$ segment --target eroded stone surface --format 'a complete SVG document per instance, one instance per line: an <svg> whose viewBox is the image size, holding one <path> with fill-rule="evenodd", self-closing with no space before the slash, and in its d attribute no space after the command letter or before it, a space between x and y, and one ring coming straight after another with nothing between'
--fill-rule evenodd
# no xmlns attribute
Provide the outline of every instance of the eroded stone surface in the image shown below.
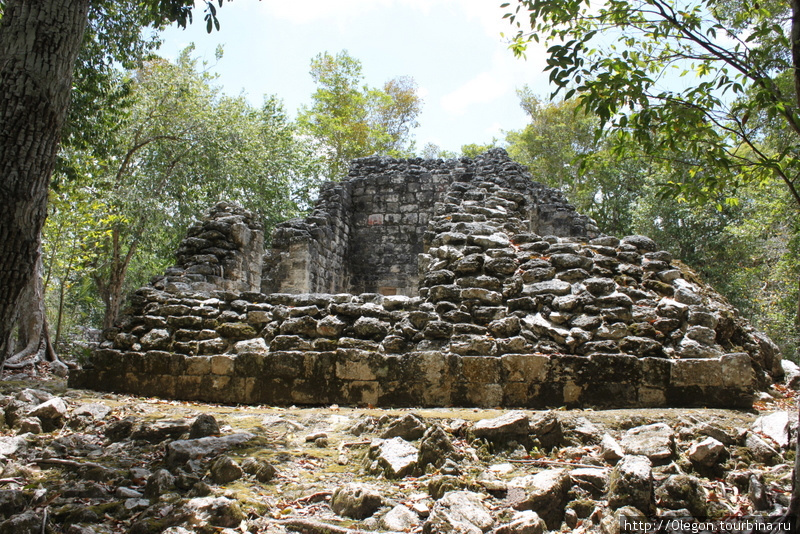
<svg viewBox="0 0 800 534"><path fill-rule="evenodd" d="M776 346L746 323L731 306L685 266L644 236L618 238L600 235L592 220L575 212L559 192L542 186L499 148L473 159L431 160L374 157L355 160L345 181L325 185L310 216L280 224L273 233L271 250L263 254L263 230L252 214L222 202L191 228L179 248L177 265L131 296L127 315L111 330L85 369L71 374L71 384L148 395L232 403L513 406L749 406L755 390L784 372Z"/></svg>

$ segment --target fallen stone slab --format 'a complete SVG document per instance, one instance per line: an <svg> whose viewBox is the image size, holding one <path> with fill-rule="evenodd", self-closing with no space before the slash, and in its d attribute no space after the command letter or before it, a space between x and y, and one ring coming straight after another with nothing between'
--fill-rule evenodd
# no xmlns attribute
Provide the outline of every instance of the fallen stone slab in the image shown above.
<svg viewBox="0 0 800 534"><path fill-rule="evenodd" d="M723 443L711 437L709 437L704 440L692 444L688 452L688 456L691 461L704 466L709 467L715 465L720 457L725 451L725 447Z"/></svg>
<svg viewBox="0 0 800 534"><path fill-rule="evenodd" d="M191 440L179 440L171 442L167 446L166 463L170 466L179 466L190 460L197 459L209 459L217 456L254 438L256 435L249 433L238 433L220 437L207 437Z"/></svg>
<svg viewBox="0 0 800 534"><path fill-rule="evenodd" d="M780 411L761 416L753 423L752 430L770 438L781 448L787 448L789 445L791 429L797 426L797 419L796 415L792 416L787 411Z"/></svg>
<svg viewBox="0 0 800 534"><path fill-rule="evenodd" d="M564 510L567 502L567 493L570 487L570 477L566 469L550 469L533 475L528 475L512 479L508 485L508 498L515 510L531 510L537 512L551 530L559 528L563 519Z"/></svg>
<svg viewBox="0 0 800 534"><path fill-rule="evenodd" d="M639 455L648 457L651 461L658 462L662 462L667 460L673 456L675 447L675 439L673 430L664 423L656 423L629 429L623 436L620 444L627 455Z"/></svg>
<svg viewBox="0 0 800 534"><path fill-rule="evenodd" d="M528 416L522 411L511 411L495 418L479 420L472 428L473 435L477 438L484 438L492 441L502 439L507 439L511 437L526 436L530 433L530 421Z"/></svg>
<svg viewBox="0 0 800 534"><path fill-rule="evenodd" d="M436 502L427 521L423 525L423 534L481 534L491 528L494 522L488 508L482 503L482 498L479 494L467 491L452 491L447 493Z"/></svg>
<svg viewBox="0 0 800 534"><path fill-rule="evenodd" d="M372 460L372 464L369 469L374 472L382 472L388 478L401 478L411 474L416 470L419 454L417 448L400 437L395 437L387 440L378 439L374 440L370 448L369 456Z"/></svg>
<svg viewBox="0 0 800 534"><path fill-rule="evenodd" d="M420 524L420 520L419 516L405 505L399 504L394 507L381 518L380 523L381 527L387 530L397 532L408 532Z"/></svg>
<svg viewBox="0 0 800 534"><path fill-rule="evenodd" d="M655 510L654 491L654 485L652 471L652 464L646 456L638 455L630 455L623 458L614 468L609 476L608 504L610 508L614 509L631 506L643 513L647 514Z"/></svg>
<svg viewBox="0 0 800 534"><path fill-rule="evenodd" d="M383 500L381 496L374 487L363 484L350 483L338 488L333 494L331 500L331 509L338 515L358 519L362 519L370 516L374 514L382 504Z"/></svg>

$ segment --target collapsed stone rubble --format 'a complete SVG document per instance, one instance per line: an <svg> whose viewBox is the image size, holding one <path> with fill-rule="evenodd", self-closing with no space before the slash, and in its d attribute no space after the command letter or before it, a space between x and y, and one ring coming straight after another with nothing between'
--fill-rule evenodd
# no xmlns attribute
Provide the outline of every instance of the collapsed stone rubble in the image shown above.
<svg viewBox="0 0 800 534"><path fill-rule="evenodd" d="M129 309L84 369L71 374L70 385L166 397L240 403L519 406L751 406L753 394L783 374L778 347L739 316L736 310L686 266L645 236L601 236L591 220L576 213L558 192L531 181L530 174L498 148L472 160L399 160L377 157L354 160L348 180L323 186L318 204L308 217L279 225L273 234L272 249L261 257L262 229L247 211L222 203L192 228L179 249L178 265L132 295Z"/></svg>
<svg viewBox="0 0 800 534"><path fill-rule="evenodd" d="M760 414L733 410L679 409L588 411L513 411L442 408L415 411L341 408L231 407L130 398L120 395L89 396L92 392L32 389L8 386L0 399L0 534L37 534L41 532L171 534L326 532L330 533L389 532L525 534L561 531L619 534L622 520L678 519L688 525L728 520L732 532L736 521L776 519L787 511L792 483L792 456L796 443L796 407L772 399L773 406ZM750 444L756 438L760 443L760 454Z"/></svg>

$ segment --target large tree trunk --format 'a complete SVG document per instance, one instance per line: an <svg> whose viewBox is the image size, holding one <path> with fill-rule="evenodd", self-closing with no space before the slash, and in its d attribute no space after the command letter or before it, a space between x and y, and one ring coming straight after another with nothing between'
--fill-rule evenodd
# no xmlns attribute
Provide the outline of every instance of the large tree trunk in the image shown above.
<svg viewBox="0 0 800 534"><path fill-rule="evenodd" d="M793 69L793 76L795 91L795 104L800 110L800 0L791 0L791 4L792 14L790 35L791 39L790 43ZM795 459L792 480L792 490L790 504L787 513L787 518L794 517L795 523L795 531L800 528L800 434L796 435ZM800 323L800 297L798 300L798 308L796 320L796 328ZM800 403L798 403L798 421L800 421ZM797 431L800 432L800 426Z"/></svg>
<svg viewBox="0 0 800 534"><path fill-rule="evenodd" d="M20 296L16 317L17 347L16 352L10 354L2 365L8 369L22 369L28 367L32 367L41 362L50 362L50 367L53 372L62 376L66 375L67 367L56 354L50 339L44 301L43 264L40 256L33 276Z"/></svg>
<svg viewBox="0 0 800 534"><path fill-rule="evenodd" d="M8 355L5 364L15 365L28 363L32 364L39 360L43 361L46 344L44 340L45 311L44 306L44 292L42 276L42 262L41 257L36 264L36 269L20 297L17 309L16 326L17 339L16 346L16 351ZM12 335L12 345L14 345Z"/></svg>
<svg viewBox="0 0 800 534"><path fill-rule="evenodd" d="M90 0L7 0L0 24L0 206L0 339L0 358L6 358L13 328L13 321L20 295L33 276L39 255L40 233L45 220L48 189L62 127L66 115L72 79L72 73L86 24Z"/></svg>

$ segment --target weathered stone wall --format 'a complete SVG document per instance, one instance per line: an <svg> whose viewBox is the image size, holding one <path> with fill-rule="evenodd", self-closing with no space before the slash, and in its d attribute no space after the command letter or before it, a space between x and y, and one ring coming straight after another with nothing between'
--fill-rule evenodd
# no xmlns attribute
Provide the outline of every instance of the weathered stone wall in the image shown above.
<svg viewBox="0 0 800 534"><path fill-rule="evenodd" d="M468 206L461 206L461 190L468 184L494 179L511 185L520 199L518 218L525 221L527 230L548 235L594 237L598 232L589 218L578 215L560 193L533 182L527 170L509 159L503 151L493 151L475 159L463 158L459 160L400 160L384 157L361 158L352 163L347 180L337 184L326 184L321 191L320 200L309 217L289 221L278 226L273 237L273 248L267 256L262 292L269 293L341 292L417 295L419 277L418 255L425 249L424 238L438 202L443 212L466 209L465 216L479 221L486 220L486 210L474 201Z"/></svg>
<svg viewBox="0 0 800 534"><path fill-rule="evenodd" d="M345 267L351 239L351 211L352 203L349 184L328 182L322 186L317 204L311 214L304 219L293 219L277 226L272 237L272 250L265 255L261 286L261 291L268 293L282 292L287 293L340 292L349 286L349 274Z"/></svg>
<svg viewBox="0 0 800 534"><path fill-rule="evenodd" d="M198 221L187 229L187 236L181 243L176 254L178 264L166 271L164 276L155 278L152 283L158 288L169 288L173 291L212 291L217 290L240 291L256 291L260 290L264 249L263 228L252 213L235 206L222 202L210 209L203 221Z"/></svg>
<svg viewBox="0 0 800 534"><path fill-rule="evenodd" d="M424 160L399 161L389 158L365 158L354 162L350 169L349 182L352 186L353 205L352 238L348 259L347 269L352 274L348 292L410 295L417 294L418 278L417 256L423 249L423 238L436 201L443 197L452 179L452 172L442 163L423 166Z"/></svg>
<svg viewBox="0 0 800 534"><path fill-rule="evenodd" d="M431 161L372 158L355 161L349 181L325 187L314 213L302 221L291 221L276 230L262 288L279 287L291 293L212 289L208 278L185 283L203 262L183 259L182 276L171 274L136 292L121 326L109 331L91 366L70 375L71 384L144 394L228 402L381 404L385 405L574 406L748 406L755 390L782 373L776 346L751 327L721 296L648 238L598 236L591 220L575 213L560 194L530 181L529 175L500 150L472 160ZM181 258L198 258L216 225L234 221L219 210L191 231ZM409 206L426 206L432 200L432 209L403 220ZM382 295L377 291L405 293L416 280L420 288L412 295ZM227 259L253 256L220 247ZM351 288L368 288L372 291L355 296ZM235 245L251 251L250 243Z"/></svg>

